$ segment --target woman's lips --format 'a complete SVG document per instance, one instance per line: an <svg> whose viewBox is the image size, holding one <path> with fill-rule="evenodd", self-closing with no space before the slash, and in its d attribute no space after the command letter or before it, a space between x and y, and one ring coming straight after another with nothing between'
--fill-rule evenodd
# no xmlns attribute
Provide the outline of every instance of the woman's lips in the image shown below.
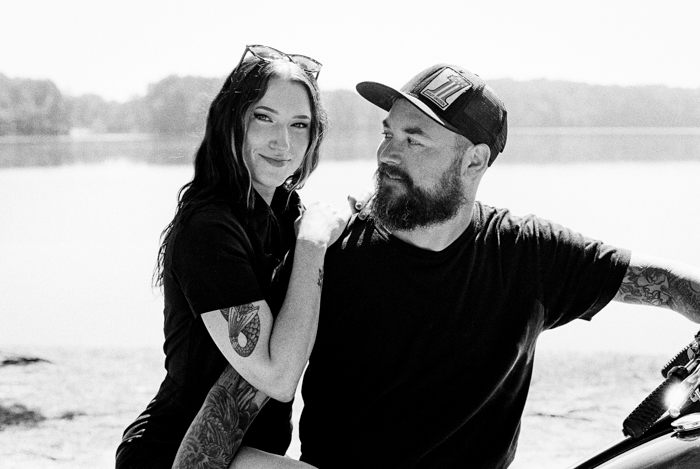
<svg viewBox="0 0 700 469"><path fill-rule="evenodd" d="M271 165L277 167L282 167L286 165L291 160L271 157L261 155L262 158Z"/></svg>

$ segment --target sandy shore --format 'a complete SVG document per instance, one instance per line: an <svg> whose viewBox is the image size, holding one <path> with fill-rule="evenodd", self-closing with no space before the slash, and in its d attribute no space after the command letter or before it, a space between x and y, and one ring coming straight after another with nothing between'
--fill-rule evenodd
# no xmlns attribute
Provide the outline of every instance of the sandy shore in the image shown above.
<svg viewBox="0 0 700 469"><path fill-rule="evenodd" d="M5 410L3 422L0 426L0 465L3 469L56 468L92 469L113 467L114 452L124 428L149 403L163 376L161 352L157 349L131 349L115 350L56 348L26 350L15 348L10 351L12 355L43 358L45 362L0 367L0 406ZM530 397L525 413L519 447L513 469L535 469L564 468L621 438L621 421L660 381L659 369L668 357L606 353L587 354L543 352L539 354ZM296 440L288 453L298 457L299 446ZM296 419L303 403L299 397L296 403Z"/></svg>

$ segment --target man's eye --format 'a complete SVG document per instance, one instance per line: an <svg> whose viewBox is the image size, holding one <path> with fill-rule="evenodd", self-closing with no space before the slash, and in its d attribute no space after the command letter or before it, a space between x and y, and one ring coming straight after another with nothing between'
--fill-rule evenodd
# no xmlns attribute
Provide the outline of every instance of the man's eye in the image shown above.
<svg viewBox="0 0 700 469"><path fill-rule="evenodd" d="M408 144L411 146L420 146L421 144L421 143L411 138L408 138Z"/></svg>

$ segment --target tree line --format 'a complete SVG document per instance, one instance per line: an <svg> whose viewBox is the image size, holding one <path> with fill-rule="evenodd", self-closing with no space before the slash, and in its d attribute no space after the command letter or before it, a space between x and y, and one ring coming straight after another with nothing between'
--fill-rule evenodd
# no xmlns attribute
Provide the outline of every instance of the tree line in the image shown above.
<svg viewBox="0 0 700 469"><path fill-rule="evenodd" d="M223 78L169 76L149 86L145 95L122 102L108 101L94 94L75 96L64 95L51 80L13 79L0 74L0 135L64 135L77 128L97 133L149 133L163 135L202 135L209 104L222 85ZM700 127L700 89L684 89L661 86L639 86L629 87L593 85L562 81L539 80L523 81L500 79L489 82L506 103L511 127ZM381 111L350 90L330 90L322 93L331 124L331 133L338 135L371 136L375 141L380 129Z"/></svg>

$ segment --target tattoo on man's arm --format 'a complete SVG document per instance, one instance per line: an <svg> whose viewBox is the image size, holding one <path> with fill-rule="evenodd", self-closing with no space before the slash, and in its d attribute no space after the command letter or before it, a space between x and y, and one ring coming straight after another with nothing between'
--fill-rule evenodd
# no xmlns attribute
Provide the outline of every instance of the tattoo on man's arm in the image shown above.
<svg viewBox="0 0 700 469"><path fill-rule="evenodd" d="M676 283L676 288L680 295L679 302L681 307L685 307L688 314L700 319L700 284L689 280L679 279Z"/></svg>
<svg viewBox="0 0 700 469"><path fill-rule="evenodd" d="M669 270L655 267L644 266L640 267L629 267L621 285L615 297L616 300L632 304L642 304L666 307L675 311L696 316L700 315L700 285L689 280L679 277Z"/></svg>
<svg viewBox="0 0 700 469"><path fill-rule="evenodd" d="M219 310L229 325L229 335L230 341L235 351L242 357L247 357L251 355L256 346L260 336L260 328L259 307L251 303Z"/></svg>
<svg viewBox="0 0 700 469"><path fill-rule="evenodd" d="M670 287L669 276L667 271L663 269L644 267L634 267L630 266L627 271L620 287L615 297L616 300L633 304L646 304L656 306L661 306L670 307L671 296Z"/></svg>
<svg viewBox="0 0 700 469"><path fill-rule="evenodd" d="M317 282L317 284L321 289L323 285L324 273L324 269L320 267Z"/></svg>

